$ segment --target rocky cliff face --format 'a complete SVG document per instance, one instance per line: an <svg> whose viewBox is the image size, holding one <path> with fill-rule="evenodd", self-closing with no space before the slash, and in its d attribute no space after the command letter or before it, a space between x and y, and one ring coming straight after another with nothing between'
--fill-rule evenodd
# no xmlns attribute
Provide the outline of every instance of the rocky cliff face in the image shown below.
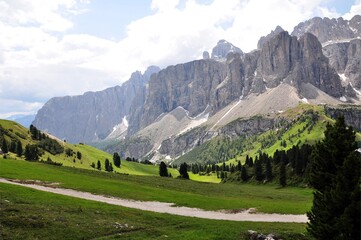
<svg viewBox="0 0 361 240"><path fill-rule="evenodd" d="M314 35L307 33L299 39L285 32L281 32L264 44L261 49L242 56L240 53L228 53L226 61L200 60L169 67L152 76L147 93L142 116L138 116L140 120L139 129L147 126L163 113L167 113L180 106L189 111L189 115L193 117L208 109L212 115L236 99L246 96L251 93L261 93L268 88L273 88L282 83L287 83L296 87L308 82L331 96L338 98L344 95L345 91L341 84L341 80L335 70L329 66L328 60L323 54L321 44ZM137 123L132 121L131 126Z"/></svg>
<svg viewBox="0 0 361 240"><path fill-rule="evenodd" d="M51 99L39 110L33 123L37 127L58 137L74 143L81 142L89 142L101 140L106 138L117 124L121 123L123 118L128 115L132 106L136 107L138 98L133 102L136 96L140 96L144 91L144 86L148 81L151 74L160 70L156 67L150 67L143 75L139 72L133 73L130 79L121 86L112 87L102 91L96 92L89 92L79 96L56 97Z"/></svg>
<svg viewBox="0 0 361 240"><path fill-rule="evenodd" d="M351 83L351 86L358 88L361 88L361 39L354 39L349 42L345 42L330 44L324 47L323 50L325 56L329 58L330 64L340 75L345 84Z"/></svg>
<svg viewBox="0 0 361 240"><path fill-rule="evenodd" d="M331 42L343 40L348 39L353 39L361 36L361 15L356 15L350 21L342 19L341 17L336 19L323 18L316 17L304 22L297 25L294 29L292 33L293 36L301 37L303 35L307 32L311 33L317 37L321 43Z"/></svg>
<svg viewBox="0 0 361 240"><path fill-rule="evenodd" d="M335 119L340 115L343 115L345 119L346 124L353 127L355 129L353 130L361 131L361 106L352 106L342 107L325 106L325 108L326 114Z"/></svg>
<svg viewBox="0 0 361 240"><path fill-rule="evenodd" d="M257 45L257 49L261 49L266 42L267 42L280 33L284 31L282 28L283 27L278 26L274 29L276 30L271 31L271 33L266 36L261 37L258 42Z"/></svg>
<svg viewBox="0 0 361 240"><path fill-rule="evenodd" d="M215 89L225 78L227 73L227 69L225 64L212 60L198 60L192 62L170 66L163 70L152 76L150 81L144 106L144 111L139 125L143 128L151 123L161 114L165 112L169 112L174 109L180 106L189 111L189 116L195 116L204 111L210 103Z"/></svg>

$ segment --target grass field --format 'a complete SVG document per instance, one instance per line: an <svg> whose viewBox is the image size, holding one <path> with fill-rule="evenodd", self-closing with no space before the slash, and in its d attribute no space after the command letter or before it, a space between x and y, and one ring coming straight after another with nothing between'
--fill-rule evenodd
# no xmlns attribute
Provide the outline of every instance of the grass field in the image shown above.
<svg viewBox="0 0 361 240"><path fill-rule="evenodd" d="M285 240L311 239L306 235L305 224L283 223L262 223L209 220L160 214L137 210L63 196L7 184L0 184L0 239L101 239L228 239L246 239L245 233L249 230L265 233L277 233Z"/></svg>
<svg viewBox="0 0 361 240"><path fill-rule="evenodd" d="M175 203L177 205L200 208L209 210L230 209L240 209L257 208L258 212L275 213L304 214L310 209L312 200L312 190L305 188L296 188L290 187L284 188L280 188L276 185L269 184L265 185L249 184L224 184L204 183L179 179L166 178L151 176L140 176L108 173L74 168L54 166L40 163L5 159L0 159L0 177L26 180L33 179L52 182L59 182L61 187L70 188L84 191L130 199L167 202Z"/></svg>

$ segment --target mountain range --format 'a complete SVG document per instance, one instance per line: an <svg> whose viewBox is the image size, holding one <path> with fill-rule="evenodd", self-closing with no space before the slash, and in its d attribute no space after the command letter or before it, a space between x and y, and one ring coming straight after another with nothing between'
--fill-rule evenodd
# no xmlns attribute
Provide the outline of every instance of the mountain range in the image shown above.
<svg viewBox="0 0 361 240"><path fill-rule="evenodd" d="M129 80L121 85L96 92L89 92L79 96L71 96L51 98L38 112L33 123L37 128L73 143L81 142L92 143L110 152L118 151L125 157L146 158L155 161L161 159L175 159L219 135L238 136L243 133L247 135L263 132L285 121L291 121L284 118L283 112L302 103L328 105L330 116L342 111L344 105L360 106L361 96L361 16L357 15L350 20L322 18L317 17L297 25L290 35L279 26L268 35L260 39L255 50L247 53L225 40L220 40L210 54L204 51L202 59L167 67L163 69L153 66L149 67L143 74L138 71L132 74ZM348 121L357 129L361 129L360 122L361 110L349 111Z"/></svg>

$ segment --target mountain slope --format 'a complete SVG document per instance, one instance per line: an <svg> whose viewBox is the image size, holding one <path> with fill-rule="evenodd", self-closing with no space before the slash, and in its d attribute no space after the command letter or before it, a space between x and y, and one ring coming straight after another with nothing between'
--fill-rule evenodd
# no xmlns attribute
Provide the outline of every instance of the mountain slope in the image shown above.
<svg viewBox="0 0 361 240"><path fill-rule="evenodd" d="M130 79L121 86L112 87L98 92L88 92L79 96L56 97L51 99L39 110L33 123L36 127L54 135L61 139L65 139L70 142L74 143L83 142L90 142L102 140L112 133L114 127L121 123L125 117L129 115L130 109L139 107L137 99L141 97L144 93L144 89L152 73L159 71L159 67L149 67L143 75L139 72L133 73Z"/></svg>

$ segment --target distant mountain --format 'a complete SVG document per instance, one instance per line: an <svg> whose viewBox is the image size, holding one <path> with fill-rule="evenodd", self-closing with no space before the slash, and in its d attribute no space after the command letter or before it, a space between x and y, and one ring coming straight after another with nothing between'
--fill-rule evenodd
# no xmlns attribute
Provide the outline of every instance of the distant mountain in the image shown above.
<svg viewBox="0 0 361 240"><path fill-rule="evenodd" d="M50 99L38 112L33 123L36 127L54 135L61 139L65 139L71 143L100 141L104 139L115 130L117 125L121 124L126 117L130 114L130 109L138 104L138 99L142 97L146 85L151 75L161 69L153 66L147 69L143 75L138 71L133 73L130 79L121 86L112 87L98 92L88 92L79 96L74 96L58 97Z"/></svg>
<svg viewBox="0 0 361 240"><path fill-rule="evenodd" d="M138 72L133 74L129 81L120 86L95 93L87 93L81 96L52 99L40 110L34 122L36 126L57 136L71 141L102 142L101 146L109 152L117 151L126 156L156 160L163 159L174 159L218 136L240 136L244 131L247 135L258 134L276 126L282 126L283 121L294 121L282 119L279 114L302 103L314 104L341 105L340 109L333 111L330 115L342 112L343 104L360 106L361 48L359 30L360 16L356 16L349 21L341 19L315 18L298 25L291 35L279 26L268 35L259 40L257 49L249 53L243 53L241 49L224 40L220 40L213 49L211 56L205 51L202 59L167 67L163 70L152 68L142 75ZM359 117L359 110L354 116L348 111L350 122L357 126L359 122L352 120Z"/></svg>
<svg viewBox="0 0 361 240"><path fill-rule="evenodd" d="M37 115L34 114L30 115L15 115L5 119L10 120L11 120L16 122L27 128L29 127L34 120L36 116Z"/></svg>
<svg viewBox="0 0 361 240"><path fill-rule="evenodd" d="M291 35L298 37L300 37L307 32L315 35L322 44L328 42L330 43L335 42L348 40L361 37L361 15L355 15L350 21L346 20L341 17L336 19L332 18L333 19L316 17L309 20L301 23L296 26L293 31Z"/></svg>

